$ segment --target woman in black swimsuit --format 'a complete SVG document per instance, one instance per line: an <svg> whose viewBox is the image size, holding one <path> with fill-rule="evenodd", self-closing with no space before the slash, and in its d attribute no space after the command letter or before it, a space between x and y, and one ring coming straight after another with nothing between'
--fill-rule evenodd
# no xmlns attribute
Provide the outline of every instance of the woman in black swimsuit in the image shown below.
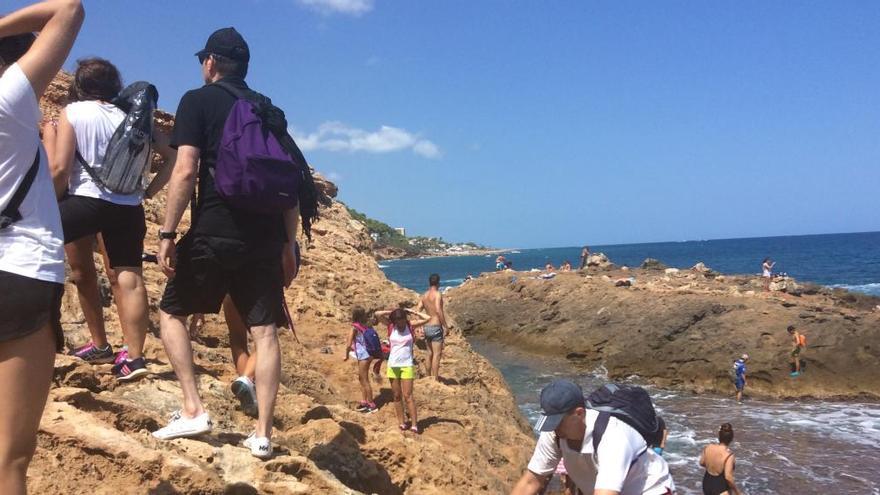
<svg viewBox="0 0 880 495"><path fill-rule="evenodd" d="M734 482L735 457L729 447L733 440L733 431L731 423L723 423L720 428L718 435L719 443L707 445L703 450L700 461L700 465L706 468L702 483L704 495L737 495L741 493Z"/></svg>

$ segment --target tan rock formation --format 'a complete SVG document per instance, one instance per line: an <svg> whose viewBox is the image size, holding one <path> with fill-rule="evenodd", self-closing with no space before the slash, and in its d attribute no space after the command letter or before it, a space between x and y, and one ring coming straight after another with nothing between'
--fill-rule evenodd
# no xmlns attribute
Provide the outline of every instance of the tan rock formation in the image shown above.
<svg viewBox="0 0 880 495"><path fill-rule="evenodd" d="M201 494L246 493L300 494L333 493L503 493L520 474L534 440L500 374L459 335L450 335L443 362L445 384L422 378L414 384L423 435L399 432L386 380L373 384L379 395L380 412L366 415L353 411L359 396L354 363L343 362L350 310L356 304L375 309L415 302L415 294L388 281L373 259L366 229L350 217L344 206L334 201L336 186L318 176L318 184L324 195L320 221L314 225L312 243L300 240L304 248L302 273L285 295L296 322L300 346L287 331L281 335L283 359L282 383L275 415L276 457L265 463L254 458L239 444L252 430L253 421L238 411L228 385L235 376L228 349L228 336L221 316L209 316L194 345L201 390L215 425L215 432L202 438L160 442L149 436L179 405L180 391L158 337L157 307L166 280L155 265L145 265L153 334L147 336L146 353L153 374L137 382L120 386L110 377L110 365L92 366L66 356L57 356L54 386L41 423L38 450L29 472L32 493L197 493ZM69 344L84 342L88 337L73 285L68 284L63 307L63 323ZM154 252L165 198L146 201L148 232L145 251ZM63 96L66 75L62 74L43 100L45 116L52 119ZM104 310L110 341L119 346L122 338L114 305ZM171 125L170 115L161 114L161 126ZM419 375L425 376L424 364L419 362Z"/></svg>
<svg viewBox="0 0 880 495"><path fill-rule="evenodd" d="M727 394L733 391L727 372L734 359L744 352L749 353L749 393L778 397L805 397L880 398L880 385L875 368L880 357L880 314L873 309L880 299L801 283L795 292L791 280L784 288L790 292L760 292L761 280L756 277L735 276L711 277L702 273L647 270L613 271L598 277L584 276L587 272L560 274L552 280L538 280L520 272L512 283L510 273L486 274L448 293L448 309L463 332L479 334L525 350L566 355L589 371L602 364L612 378L622 379L635 374L661 386ZM803 353L807 371L796 380L789 376L790 337L784 329L794 323L808 336L808 347ZM635 279L631 287L615 286L632 275Z"/></svg>

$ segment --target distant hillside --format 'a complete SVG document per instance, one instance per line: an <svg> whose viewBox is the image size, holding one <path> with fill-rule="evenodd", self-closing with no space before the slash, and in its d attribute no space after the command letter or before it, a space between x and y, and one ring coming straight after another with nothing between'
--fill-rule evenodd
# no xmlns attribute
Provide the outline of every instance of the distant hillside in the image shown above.
<svg viewBox="0 0 880 495"><path fill-rule="evenodd" d="M409 237L402 234L397 230L385 223L370 217L346 205L352 218L360 222L366 226L374 242L374 253L378 259L419 257L424 256L448 256L494 252L493 248L482 246L472 242L460 243L448 242L439 237L425 237L421 236Z"/></svg>

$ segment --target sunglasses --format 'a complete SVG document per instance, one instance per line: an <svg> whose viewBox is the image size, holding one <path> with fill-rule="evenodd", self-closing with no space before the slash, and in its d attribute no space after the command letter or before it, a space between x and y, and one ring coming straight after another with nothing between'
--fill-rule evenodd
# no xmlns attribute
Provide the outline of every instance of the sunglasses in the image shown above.
<svg viewBox="0 0 880 495"><path fill-rule="evenodd" d="M204 64L204 61L208 58L212 56L214 54L208 53L204 54L202 54L198 55L198 59L200 64Z"/></svg>

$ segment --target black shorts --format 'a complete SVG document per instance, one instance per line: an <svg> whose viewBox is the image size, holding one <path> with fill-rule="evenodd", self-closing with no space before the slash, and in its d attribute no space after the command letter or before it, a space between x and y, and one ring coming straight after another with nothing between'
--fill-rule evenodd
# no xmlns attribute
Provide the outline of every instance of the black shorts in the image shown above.
<svg viewBox="0 0 880 495"><path fill-rule="evenodd" d="M99 199L81 196L65 196L59 203L65 243L69 243L90 235L101 234L104 242L111 267L141 267L146 226L143 205L132 206L120 205Z"/></svg>
<svg viewBox="0 0 880 495"><path fill-rule="evenodd" d="M56 339L56 351L61 352L64 341L63 333L60 323L60 311L64 285L35 279L3 271L0 271L0 319L0 342L10 341L24 337L37 331L49 321Z"/></svg>
<svg viewBox="0 0 880 495"><path fill-rule="evenodd" d="M250 242L227 238L198 235L187 235L178 242L175 275L168 283L159 306L166 313L177 316L186 316L198 313L218 313L224 298L228 293L247 326L251 327L273 324L281 326L287 322L283 307L283 270L281 260L283 245L277 242Z"/></svg>

